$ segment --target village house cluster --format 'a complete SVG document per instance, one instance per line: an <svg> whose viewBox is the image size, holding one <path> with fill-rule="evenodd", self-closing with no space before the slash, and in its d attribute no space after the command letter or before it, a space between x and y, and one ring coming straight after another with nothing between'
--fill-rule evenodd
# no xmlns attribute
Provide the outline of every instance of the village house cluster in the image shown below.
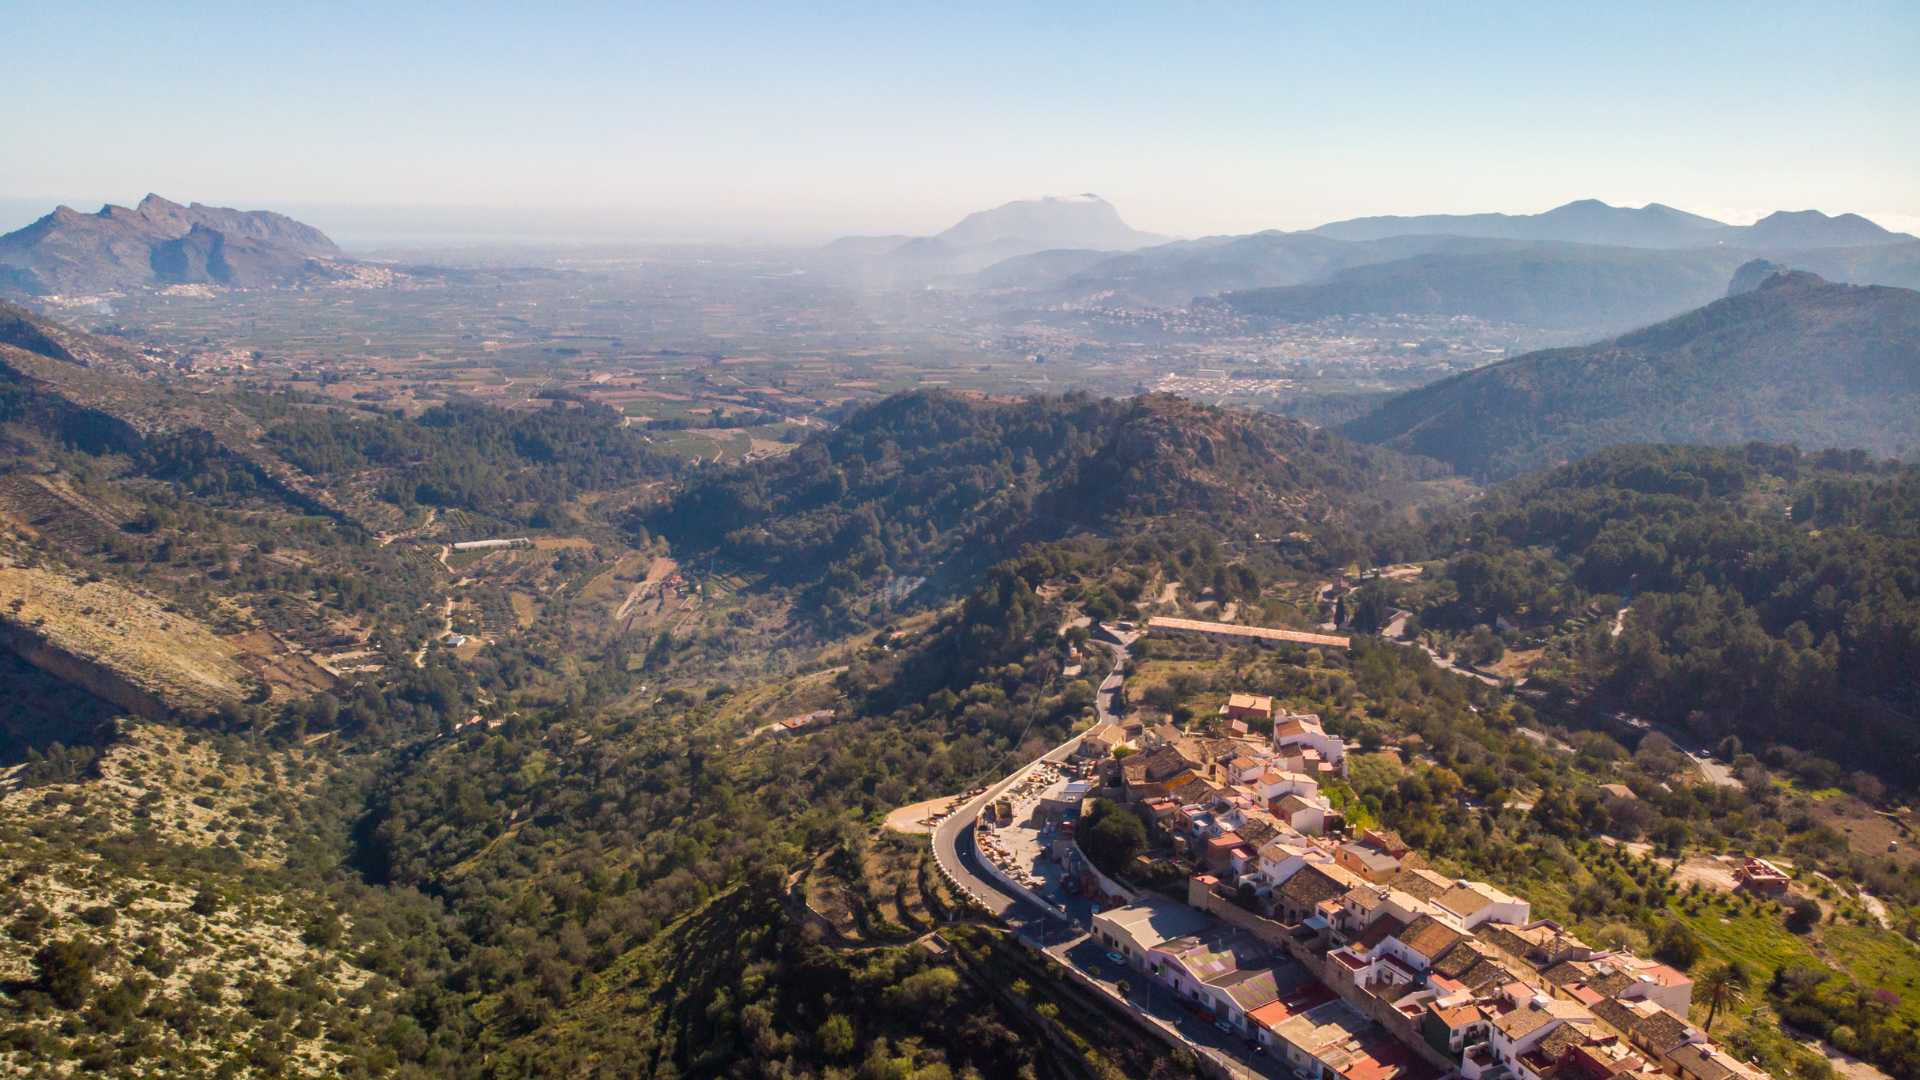
<svg viewBox="0 0 1920 1080"><path fill-rule="evenodd" d="M1094 937L1117 958L1303 1077L1381 1080L1457 1074L1467 1080L1585 1080L1670 1075L1692 1080L1744 1080L1764 1076L1721 1050L1685 1019L1694 989L1687 975L1665 964L1586 944L1550 921L1533 919L1529 903L1488 884L1440 874L1390 830L1350 829L1321 788L1346 772L1346 747L1315 715L1277 711L1269 698L1235 693L1220 710L1219 737L1191 735L1165 725L1133 729L1114 722L1092 730L1079 746L1092 771L1156 826L1162 841L1190 868L1186 904L1158 897L1105 896L1113 906L1093 916ZM1271 722L1271 737L1253 735Z"/></svg>

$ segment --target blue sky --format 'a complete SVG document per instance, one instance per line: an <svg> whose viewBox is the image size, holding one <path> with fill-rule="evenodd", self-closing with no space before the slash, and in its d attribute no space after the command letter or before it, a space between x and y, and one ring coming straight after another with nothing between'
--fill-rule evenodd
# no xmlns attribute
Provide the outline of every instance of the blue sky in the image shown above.
<svg viewBox="0 0 1920 1080"><path fill-rule="evenodd" d="M0 1L9 39L9 104L0 118L2 227L36 202L131 202L149 189L183 200L301 209L323 226L355 207L435 206L446 220L498 208L501 220L606 221L609 231L797 240L849 231L932 231L972 208L1044 193L1100 192L1139 227L1182 235L1300 227L1366 213L1541 209L1587 195L1634 206L1652 200L1742 221L1774 208L1860 211L1899 228L1920 224L1920 4L1390 5L1335 11L1334 5L590 4L91 4Z"/></svg>

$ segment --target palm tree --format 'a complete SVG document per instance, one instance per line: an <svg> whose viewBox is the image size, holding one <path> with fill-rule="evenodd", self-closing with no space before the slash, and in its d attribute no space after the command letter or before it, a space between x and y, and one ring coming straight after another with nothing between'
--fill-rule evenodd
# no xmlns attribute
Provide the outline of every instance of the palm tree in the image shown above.
<svg viewBox="0 0 1920 1080"><path fill-rule="evenodd" d="M1706 994L1709 1002L1709 1012L1703 1028L1710 1033L1713 1022L1721 1007L1729 1001L1739 999L1750 984L1750 977L1743 964L1737 959L1711 969L1702 975L1697 987Z"/></svg>

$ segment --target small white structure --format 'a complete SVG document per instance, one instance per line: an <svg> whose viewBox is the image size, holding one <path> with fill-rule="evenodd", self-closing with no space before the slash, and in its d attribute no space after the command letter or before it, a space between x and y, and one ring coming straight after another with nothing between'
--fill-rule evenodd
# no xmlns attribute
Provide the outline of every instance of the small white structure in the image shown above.
<svg viewBox="0 0 1920 1080"><path fill-rule="evenodd" d="M532 539L525 537L516 537L512 538L501 538L456 542L451 545L452 550L459 551L490 550L504 548L529 548L533 546Z"/></svg>

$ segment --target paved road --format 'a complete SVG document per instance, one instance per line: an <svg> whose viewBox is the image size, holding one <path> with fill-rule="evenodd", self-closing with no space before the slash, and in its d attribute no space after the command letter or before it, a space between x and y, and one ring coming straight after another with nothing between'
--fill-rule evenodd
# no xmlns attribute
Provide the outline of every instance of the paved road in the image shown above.
<svg viewBox="0 0 1920 1080"><path fill-rule="evenodd" d="M1061 919L1059 912L1045 912L992 878L981 865L974 844L974 825L982 808L1016 784L1041 760L1064 761L1076 750L1082 737L1077 735L965 802L935 829L932 842L936 861L960 887L982 902L994 916L1018 923L1039 919ZM1096 692L1096 709L1101 722L1117 719L1112 705L1124 680L1130 645L1139 635L1131 633L1116 633L1119 642L1093 639L1114 654L1115 666Z"/></svg>

